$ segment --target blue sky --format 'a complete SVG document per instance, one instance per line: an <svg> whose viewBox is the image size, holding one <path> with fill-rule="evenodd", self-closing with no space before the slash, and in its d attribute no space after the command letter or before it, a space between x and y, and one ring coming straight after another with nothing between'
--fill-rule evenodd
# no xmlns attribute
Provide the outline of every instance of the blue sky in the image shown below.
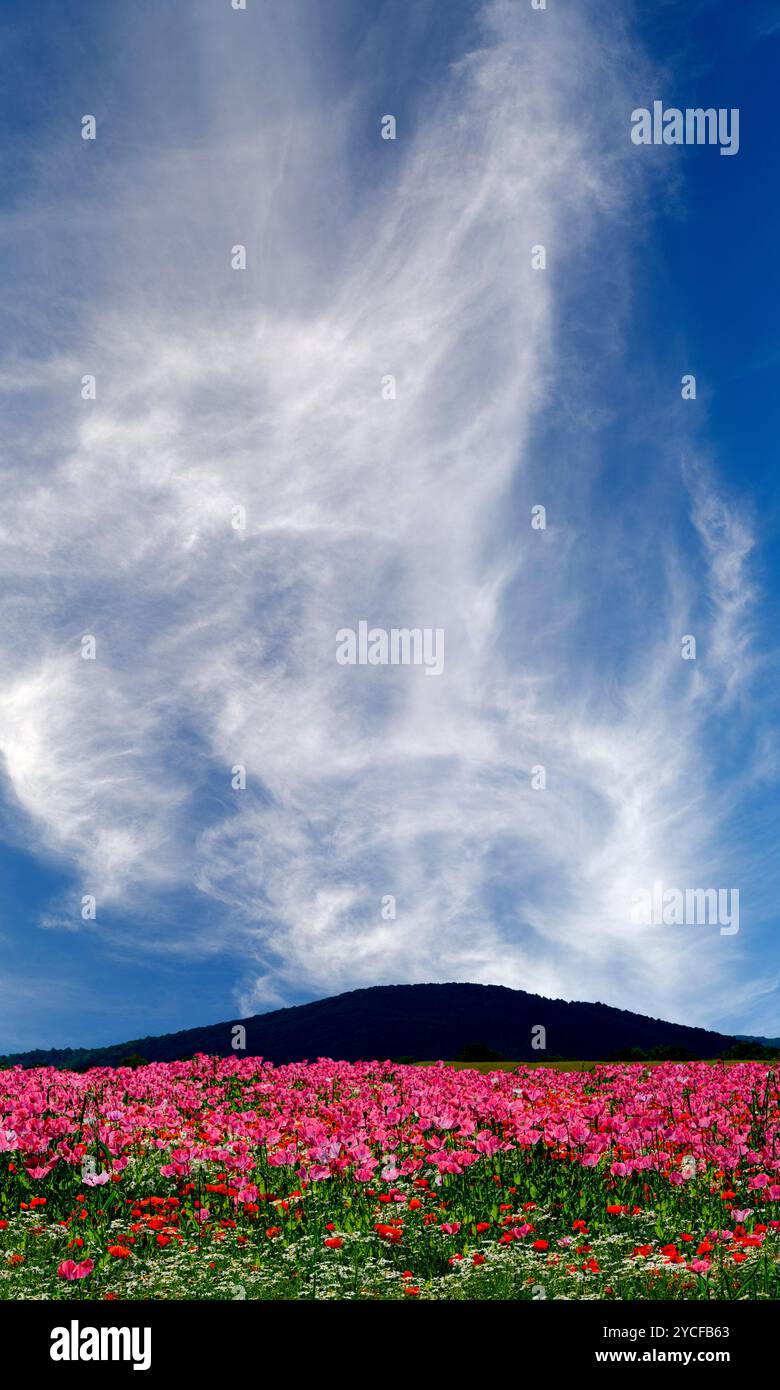
<svg viewBox="0 0 780 1390"><path fill-rule="evenodd" d="M283 0L113 5L5 2L1 8L3 154L0 169L2 451L0 681L0 1049L98 1043L201 1024L374 983L470 979L608 1003L691 1024L778 1034L778 498L776 77L780 31L774 4L549 2L543 13L521 0ZM335 632L359 622L445 630L445 671L338 665ZM675 107L740 108L740 149L632 145L630 112L658 100ZM739 888L741 929L632 923L631 895L659 880L669 889ZM697 400L681 400L683 374L696 374ZM682 635L697 637L696 662L681 660ZM231 247L247 246L247 270L231 270ZM379 138L385 113L397 117L396 141ZM83 114L97 117L96 141L81 140ZM547 269L531 269L531 246L546 246ZM96 375L97 399L81 399L83 375ZM96 637L96 660L81 660L83 635ZM547 507L546 531L529 525L536 504ZM81 919L83 896L96 898L96 920ZM381 398L385 374L396 376L396 400ZM246 766L246 790L230 786L235 765ZM546 789L530 786L535 765L546 767Z"/></svg>

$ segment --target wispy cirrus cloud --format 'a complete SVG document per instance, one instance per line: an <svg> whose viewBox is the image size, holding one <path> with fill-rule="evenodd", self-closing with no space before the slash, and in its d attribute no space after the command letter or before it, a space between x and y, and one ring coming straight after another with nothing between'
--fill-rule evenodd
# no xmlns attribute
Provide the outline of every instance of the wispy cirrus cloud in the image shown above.
<svg viewBox="0 0 780 1390"><path fill-rule="evenodd" d="M155 933L155 897L195 888L215 908L210 933L234 959L236 996L245 1012L295 997L375 982L439 978L490 981L716 1023L743 945L690 935L638 935L629 920L631 892L656 878L686 885L731 868L721 840L730 813L728 781L714 793L701 753L724 701L733 700L746 664L747 616L757 594L749 570L753 528L673 439L639 538L634 511L618 499L604 525L598 483L575 457L539 460L538 422L568 410L585 422L585 458L622 422L614 402L589 396L592 379L573 344L573 278L594 258L611 259L616 280L632 278L625 218L644 176L622 131L643 65L626 34L569 8L543 18L502 0L480 6L478 34L401 125L397 142L382 142L370 67L333 99L331 55L306 3L246 16L197 11L178 72L139 77L118 111L100 113L97 147L67 151L75 186L63 177L47 200L48 167L7 224L6 236L29 228L28 270L43 265L32 340L7 360L1 377L12 412L1 535L9 597L2 633L9 673L0 686L0 751L24 842L71 864L81 889L103 904L108 941L128 911L148 917L137 947L153 956L204 944L185 917ZM380 626L440 626L446 633L445 673L435 680L409 669L339 667L334 634L364 618ZM678 655L693 612L707 660L692 673ZM637 544L654 555L654 586L631 588ZM548 530L531 530L529 502L549 504ZM78 382L89 371L97 377L97 401L81 401ZM247 245L247 272L230 270L230 247ZM611 313L605 351L619 352L621 324ZM96 635L96 662L80 660L82 634ZM530 248L547 246L548 270L532 270ZM546 765L547 790L531 789L531 768ZM247 767L246 791L230 789L234 765ZM384 375L396 376L397 399L381 398ZM620 579L605 608L602 574ZM741 795L752 774L742 765L732 788ZM396 898L396 918L381 915L385 894ZM246 511L246 529L231 527L235 506Z"/></svg>

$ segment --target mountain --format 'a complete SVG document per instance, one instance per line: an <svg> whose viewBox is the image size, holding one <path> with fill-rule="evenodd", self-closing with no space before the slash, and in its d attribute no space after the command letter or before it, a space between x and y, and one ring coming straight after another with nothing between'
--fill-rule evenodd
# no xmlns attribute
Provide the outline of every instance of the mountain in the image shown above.
<svg viewBox="0 0 780 1390"><path fill-rule="evenodd" d="M667 1022L600 1004L551 999L501 986L460 983L375 986L243 1019L152 1037L139 1038L103 1048L34 1051L1 1058L5 1065L78 1067L115 1065L132 1053L150 1061L177 1060L198 1052L232 1056L233 1028L240 1024L247 1031L245 1055L258 1055L275 1063L325 1057L341 1060L376 1059L407 1057L417 1060L450 1060L468 1044L482 1043L512 1060L543 1061L546 1054L531 1047L532 1029L541 1025L546 1029L547 1056L597 1061L634 1046L645 1050L664 1044L682 1048L700 1058L715 1058L735 1041L732 1036Z"/></svg>
<svg viewBox="0 0 780 1390"><path fill-rule="evenodd" d="M780 1049L780 1037L769 1038L758 1035L748 1035L736 1034L738 1040L758 1043L770 1048Z"/></svg>

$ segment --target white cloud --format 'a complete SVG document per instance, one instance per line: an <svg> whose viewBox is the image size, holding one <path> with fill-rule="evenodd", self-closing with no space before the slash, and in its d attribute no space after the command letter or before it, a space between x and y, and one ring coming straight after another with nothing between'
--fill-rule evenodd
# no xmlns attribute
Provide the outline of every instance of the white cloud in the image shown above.
<svg viewBox="0 0 780 1390"><path fill-rule="evenodd" d="M128 147L88 206L95 284L83 269L83 324L46 363L8 360L6 390L38 393L39 419L14 418L17 451L0 529L11 596L2 636L12 673L0 686L0 749L29 840L69 860L100 900L129 911L158 891L195 884L219 909L217 926L236 957L237 996L246 1012L290 996L383 981L482 980L687 1016L692 970L712 997L697 1006L703 1022L729 968L719 940L638 938L629 929L630 892L660 876L671 884L709 870L716 832L695 740L737 676L750 589L743 575L752 536L698 475L691 516L704 551L702 569L659 535L659 569L669 583L668 601L643 615L648 633L627 655L622 685L606 714L587 658L567 670L554 655L592 605L588 567L625 563L632 539L619 525L608 540L573 500L589 500L571 458L571 489L556 489L548 533L534 533L511 499L533 453L532 431L541 410L554 414L561 371L570 371L564 266L587 246L628 272L613 226L639 175L615 134L632 102L626 86L636 60L625 40L570 10L546 19L501 0L486 7L484 46L465 56L392 143L378 140L354 177L349 152L370 76L335 106L297 29L294 61L280 77L275 54L291 20L263 15L256 34L257 101L232 82L236 40L205 17L199 53L211 102L192 139ZM334 633L359 621L446 629L445 674L338 667ZM726 677L682 671L678 635L703 574L712 602L706 625ZM65 189L56 204L31 203L32 225L85 224ZM43 287L60 304L67 259L64 249ZM77 382L89 370L98 376L98 401L81 402ZM99 660L82 663L77 639L96 633ZM248 245L248 272L228 269L234 242ZM187 949L189 925L183 921L160 949ZM248 791L230 791L230 767L247 765ZM533 764L548 766L548 791L529 789ZM548 246L549 270L530 269L530 247ZM381 400L380 379L397 375L398 399ZM397 896L397 919L380 918L382 894ZM246 532L230 529L233 506L246 507Z"/></svg>

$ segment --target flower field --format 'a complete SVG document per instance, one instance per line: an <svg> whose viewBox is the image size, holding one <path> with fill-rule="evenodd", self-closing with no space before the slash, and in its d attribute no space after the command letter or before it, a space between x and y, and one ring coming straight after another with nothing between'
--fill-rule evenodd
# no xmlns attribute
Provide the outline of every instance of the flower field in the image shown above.
<svg viewBox="0 0 780 1390"><path fill-rule="evenodd" d="M756 1299L780 1297L780 1096L776 1075L764 1064L606 1065L578 1073L526 1067L490 1072L376 1063L300 1063L275 1068L260 1059L198 1057L192 1061L76 1074L47 1069L0 1071L0 1297L7 1299L533 1299Z"/></svg>

